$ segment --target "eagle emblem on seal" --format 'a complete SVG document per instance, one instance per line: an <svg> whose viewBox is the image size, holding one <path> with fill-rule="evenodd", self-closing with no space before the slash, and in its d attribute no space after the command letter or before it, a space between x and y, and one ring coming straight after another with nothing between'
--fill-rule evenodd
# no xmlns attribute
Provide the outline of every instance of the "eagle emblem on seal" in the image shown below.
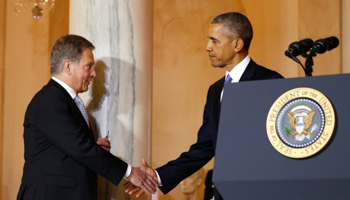
<svg viewBox="0 0 350 200"><path fill-rule="evenodd" d="M311 107L307 105L297 105L289 110L287 113L289 118L289 123L291 127L294 130L289 129L288 123L285 127L285 131L287 135L288 136L292 137L296 140L298 141L302 141L305 139L310 139L310 137L313 133L313 131L317 129L317 124L313 125L310 131L308 131L308 130L312 123L315 112L315 110Z"/></svg>

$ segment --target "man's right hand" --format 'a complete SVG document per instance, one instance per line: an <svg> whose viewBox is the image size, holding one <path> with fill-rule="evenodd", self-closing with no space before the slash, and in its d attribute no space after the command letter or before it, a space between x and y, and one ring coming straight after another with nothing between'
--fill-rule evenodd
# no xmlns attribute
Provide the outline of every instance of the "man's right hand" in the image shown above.
<svg viewBox="0 0 350 200"><path fill-rule="evenodd" d="M155 179L150 175L144 172L138 167L132 167L132 170L129 176L127 177L130 182L135 186L136 186L142 190L150 194L155 194L157 190L158 181Z"/></svg>
<svg viewBox="0 0 350 200"><path fill-rule="evenodd" d="M132 182L130 181L123 185L128 188L124 191L130 195L134 194L134 193L138 192L138 194L136 196L137 198L143 195L145 192L146 191L139 187L138 187L134 184L130 183ZM149 166L145 160L146 159L142 159L142 163L145 169L145 172L153 177L153 178L157 183L157 185L159 181L157 176L155 170Z"/></svg>

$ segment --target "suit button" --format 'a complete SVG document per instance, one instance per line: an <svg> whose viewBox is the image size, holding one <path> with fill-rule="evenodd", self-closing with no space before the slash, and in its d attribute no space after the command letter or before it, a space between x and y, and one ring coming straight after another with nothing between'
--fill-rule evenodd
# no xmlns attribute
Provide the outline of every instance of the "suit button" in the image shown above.
<svg viewBox="0 0 350 200"><path fill-rule="evenodd" d="M98 185L96 184L92 185L96 188L98 188Z"/></svg>

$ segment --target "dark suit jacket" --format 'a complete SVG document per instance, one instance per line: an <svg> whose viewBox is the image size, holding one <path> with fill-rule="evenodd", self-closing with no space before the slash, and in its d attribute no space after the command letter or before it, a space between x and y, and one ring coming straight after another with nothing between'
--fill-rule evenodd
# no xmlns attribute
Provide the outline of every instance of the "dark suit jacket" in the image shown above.
<svg viewBox="0 0 350 200"><path fill-rule="evenodd" d="M157 169L162 182L162 187L160 187L161 191L165 194L167 193L175 187L184 179L198 170L211 160L215 154L215 152L220 112L220 98L225 79L224 77L210 86L207 96L207 101L204 110L203 123L198 133L197 142L190 147L189 151L181 154L180 157L175 160L169 162L165 165ZM258 65L252 60L251 60L243 74L240 80L241 81L261 80L266 79L283 78L280 74Z"/></svg>
<svg viewBox="0 0 350 200"><path fill-rule="evenodd" d="M25 116L24 125L25 162L23 172L22 182L17 199L20 200L75 200L79 199L90 200L97 200L97 172L117 186L125 174L127 168L127 164L114 156L96 144L93 133L86 123L79 109L76 105L74 101L65 89L55 81L51 79L48 84L41 89L34 97L28 106Z"/></svg>

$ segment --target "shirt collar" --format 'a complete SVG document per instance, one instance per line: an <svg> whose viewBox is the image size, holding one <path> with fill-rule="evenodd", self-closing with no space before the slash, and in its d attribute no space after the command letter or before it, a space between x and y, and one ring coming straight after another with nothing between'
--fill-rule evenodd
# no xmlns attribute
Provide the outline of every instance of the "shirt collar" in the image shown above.
<svg viewBox="0 0 350 200"><path fill-rule="evenodd" d="M62 86L69 94L70 95L73 100L77 95L73 89L65 83L57 78L56 77L52 77L52 79Z"/></svg>
<svg viewBox="0 0 350 200"><path fill-rule="evenodd" d="M242 61L233 68L230 72L226 71L225 80L228 74L230 75L232 79L232 83L239 82L240 79L248 65L251 59L249 55L247 55Z"/></svg>

